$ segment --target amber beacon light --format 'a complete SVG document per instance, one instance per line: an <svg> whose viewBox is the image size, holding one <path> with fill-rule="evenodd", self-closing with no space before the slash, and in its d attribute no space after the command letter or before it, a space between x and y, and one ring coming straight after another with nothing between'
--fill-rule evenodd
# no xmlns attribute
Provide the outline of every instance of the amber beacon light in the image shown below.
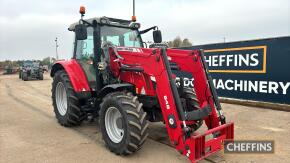
<svg viewBox="0 0 290 163"><path fill-rule="evenodd" d="M133 22L136 22L136 16L134 14L131 19Z"/></svg>
<svg viewBox="0 0 290 163"><path fill-rule="evenodd" d="M85 7L84 6L80 6L80 11L79 9L80 14L84 15L85 13Z"/></svg>

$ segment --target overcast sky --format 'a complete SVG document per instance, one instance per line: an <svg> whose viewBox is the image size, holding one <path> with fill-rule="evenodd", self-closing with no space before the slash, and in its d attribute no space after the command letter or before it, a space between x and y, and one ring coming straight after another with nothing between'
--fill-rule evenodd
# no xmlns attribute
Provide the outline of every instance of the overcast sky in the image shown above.
<svg viewBox="0 0 290 163"><path fill-rule="evenodd" d="M227 42L233 41L282 36L290 35L290 0L188 0L136 0L136 9L137 21L141 23L141 29L157 25L162 31L163 39L168 41L173 39L177 36L189 38L194 45L210 43L222 42L224 36ZM23 59L41 59L48 56L55 56L55 37L59 37L59 52L60 58L69 58L72 54L73 33L66 30L70 24L79 20L80 16L78 12L80 4L86 6L87 11L86 18L101 16L105 16L126 19L130 19L132 14L132 0L72 0L0 0L0 60L10 59L14 60ZM152 40L151 32L144 36L144 40L148 41Z"/></svg>

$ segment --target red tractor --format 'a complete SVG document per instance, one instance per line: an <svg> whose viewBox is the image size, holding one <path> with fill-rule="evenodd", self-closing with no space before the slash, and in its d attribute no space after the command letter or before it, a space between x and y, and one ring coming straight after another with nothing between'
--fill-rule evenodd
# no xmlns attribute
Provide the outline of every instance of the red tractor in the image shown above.
<svg viewBox="0 0 290 163"><path fill-rule="evenodd" d="M221 111L221 107L207 66L205 62L202 50L183 50L171 49L162 44L161 32L155 26L139 32L140 24L133 21L104 17L87 19L83 19L85 12L81 6L81 17L80 21L71 25L68 30L75 32L74 54L70 61L59 61L54 64L51 71L51 77L53 77L52 90L52 96L55 115L59 123L64 126L70 127L79 125L93 115L99 118L101 132L103 139L110 150L118 155L129 155L139 150L148 136L148 121L165 123L170 140L174 147L193 162L200 160L222 149L224 139L234 139L234 123L227 123ZM179 80L174 73L175 71L187 72L194 80L194 88L184 86L182 76ZM153 34L154 43L149 48L145 48L140 35L154 29ZM205 133L199 134L195 131L202 126L204 120L208 129ZM209 134L211 139L206 138Z"/></svg>

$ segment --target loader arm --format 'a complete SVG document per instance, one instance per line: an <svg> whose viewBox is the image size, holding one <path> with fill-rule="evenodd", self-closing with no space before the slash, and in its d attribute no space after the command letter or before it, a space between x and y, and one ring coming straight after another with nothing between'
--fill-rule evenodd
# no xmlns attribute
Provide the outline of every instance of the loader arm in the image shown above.
<svg viewBox="0 0 290 163"><path fill-rule="evenodd" d="M220 122L212 93L212 89L213 89L209 83L206 69L202 57L201 51L197 50L192 51L184 50L162 49L125 48L118 48L118 50L110 51L111 64L111 68L122 81L134 84L133 79L136 75L144 74L150 77L152 81L156 83L155 92L161 108L168 134L171 142L180 153L188 157L193 162L197 161L207 156L220 150L224 139L233 139L233 123L222 124ZM170 67L168 58L179 66L180 70L188 72L194 77L194 87L199 103L201 109L196 111L186 112L183 110ZM186 124L190 121L199 120L197 119L205 120L207 126L209 130L204 134L191 133ZM215 134L214 138L210 140L206 140L205 137L211 134Z"/></svg>

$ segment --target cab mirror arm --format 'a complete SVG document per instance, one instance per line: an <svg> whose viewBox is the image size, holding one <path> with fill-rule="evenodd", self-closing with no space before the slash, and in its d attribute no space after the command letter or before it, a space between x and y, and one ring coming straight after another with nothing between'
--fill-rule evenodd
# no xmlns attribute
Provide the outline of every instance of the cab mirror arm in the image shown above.
<svg viewBox="0 0 290 163"><path fill-rule="evenodd" d="M143 30L139 32L140 35L146 33L151 30L155 30L157 28L158 30L158 27L156 26L152 26L154 27L151 27L147 29Z"/></svg>
<svg viewBox="0 0 290 163"><path fill-rule="evenodd" d="M85 20L81 19L80 21L84 22L83 23L93 27L93 24L92 24ZM79 24L81 24L80 22Z"/></svg>

